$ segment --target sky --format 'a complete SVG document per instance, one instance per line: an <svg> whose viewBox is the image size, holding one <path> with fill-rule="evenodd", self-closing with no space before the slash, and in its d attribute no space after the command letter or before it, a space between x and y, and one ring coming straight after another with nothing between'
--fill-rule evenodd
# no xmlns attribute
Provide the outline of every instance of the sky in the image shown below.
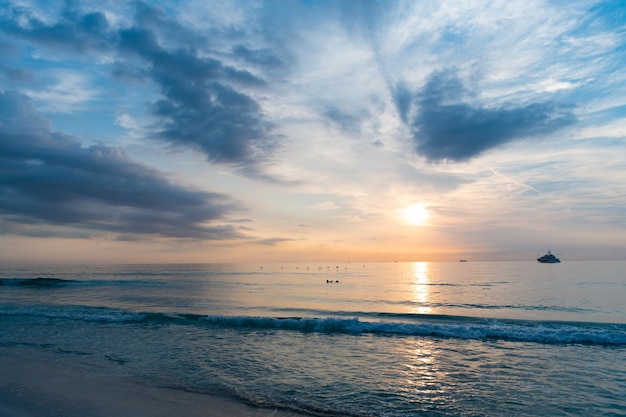
<svg viewBox="0 0 626 417"><path fill-rule="evenodd" d="M626 8L622 1L565 0L561 1L294 1L125 1L107 0L62 1L6 0L0 3L0 263L292 262L533 260L550 249L564 260L626 259Z"/></svg>

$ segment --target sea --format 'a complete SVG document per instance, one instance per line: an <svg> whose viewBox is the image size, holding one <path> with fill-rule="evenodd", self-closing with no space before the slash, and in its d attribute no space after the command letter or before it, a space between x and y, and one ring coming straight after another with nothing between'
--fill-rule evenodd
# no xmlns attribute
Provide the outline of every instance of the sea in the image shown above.
<svg viewBox="0 0 626 417"><path fill-rule="evenodd" d="M626 262L564 262L556 265L533 262L467 262L187 264L72 266L3 266L0 270L0 346L44 357L60 357L94 365L98 372L132 379L143 384L225 397L261 408L287 410L313 416L626 416Z"/></svg>

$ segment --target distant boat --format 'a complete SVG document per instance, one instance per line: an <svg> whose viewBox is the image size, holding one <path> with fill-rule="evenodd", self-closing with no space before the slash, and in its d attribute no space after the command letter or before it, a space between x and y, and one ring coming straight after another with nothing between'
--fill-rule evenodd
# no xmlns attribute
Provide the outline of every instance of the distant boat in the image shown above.
<svg viewBox="0 0 626 417"><path fill-rule="evenodd" d="M544 255L537 259L538 262L543 263L559 263L561 262L559 258L558 258L548 250L548 252Z"/></svg>
<svg viewBox="0 0 626 417"><path fill-rule="evenodd" d="M459 262L467 262L467 260L465 259L460 259Z"/></svg>

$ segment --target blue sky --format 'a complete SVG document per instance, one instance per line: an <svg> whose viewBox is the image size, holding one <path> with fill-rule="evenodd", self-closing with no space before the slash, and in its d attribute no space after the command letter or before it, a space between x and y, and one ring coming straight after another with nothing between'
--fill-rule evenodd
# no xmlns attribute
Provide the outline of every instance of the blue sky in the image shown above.
<svg viewBox="0 0 626 417"><path fill-rule="evenodd" d="M88 1L44 2L20 0L0 4L0 262L174 262L513 259L530 260L550 248L565 259L626 259L626 7L619 1L257 1L220 1L152 2Z"/></svg>

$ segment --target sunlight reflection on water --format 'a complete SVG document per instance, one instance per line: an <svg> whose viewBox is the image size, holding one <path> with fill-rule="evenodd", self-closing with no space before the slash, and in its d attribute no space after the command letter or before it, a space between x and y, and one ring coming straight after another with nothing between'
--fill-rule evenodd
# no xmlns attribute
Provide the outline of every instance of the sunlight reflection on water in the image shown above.
<svg viewBox="0 0 626 417"><path fill-rule="evenodd" d="M420 314L426 314L430 313L431 309L429 305L428 266L428 262L415 262L413 265L415 278L414 283L415 301L417 305L413 312Z"/></svg>

